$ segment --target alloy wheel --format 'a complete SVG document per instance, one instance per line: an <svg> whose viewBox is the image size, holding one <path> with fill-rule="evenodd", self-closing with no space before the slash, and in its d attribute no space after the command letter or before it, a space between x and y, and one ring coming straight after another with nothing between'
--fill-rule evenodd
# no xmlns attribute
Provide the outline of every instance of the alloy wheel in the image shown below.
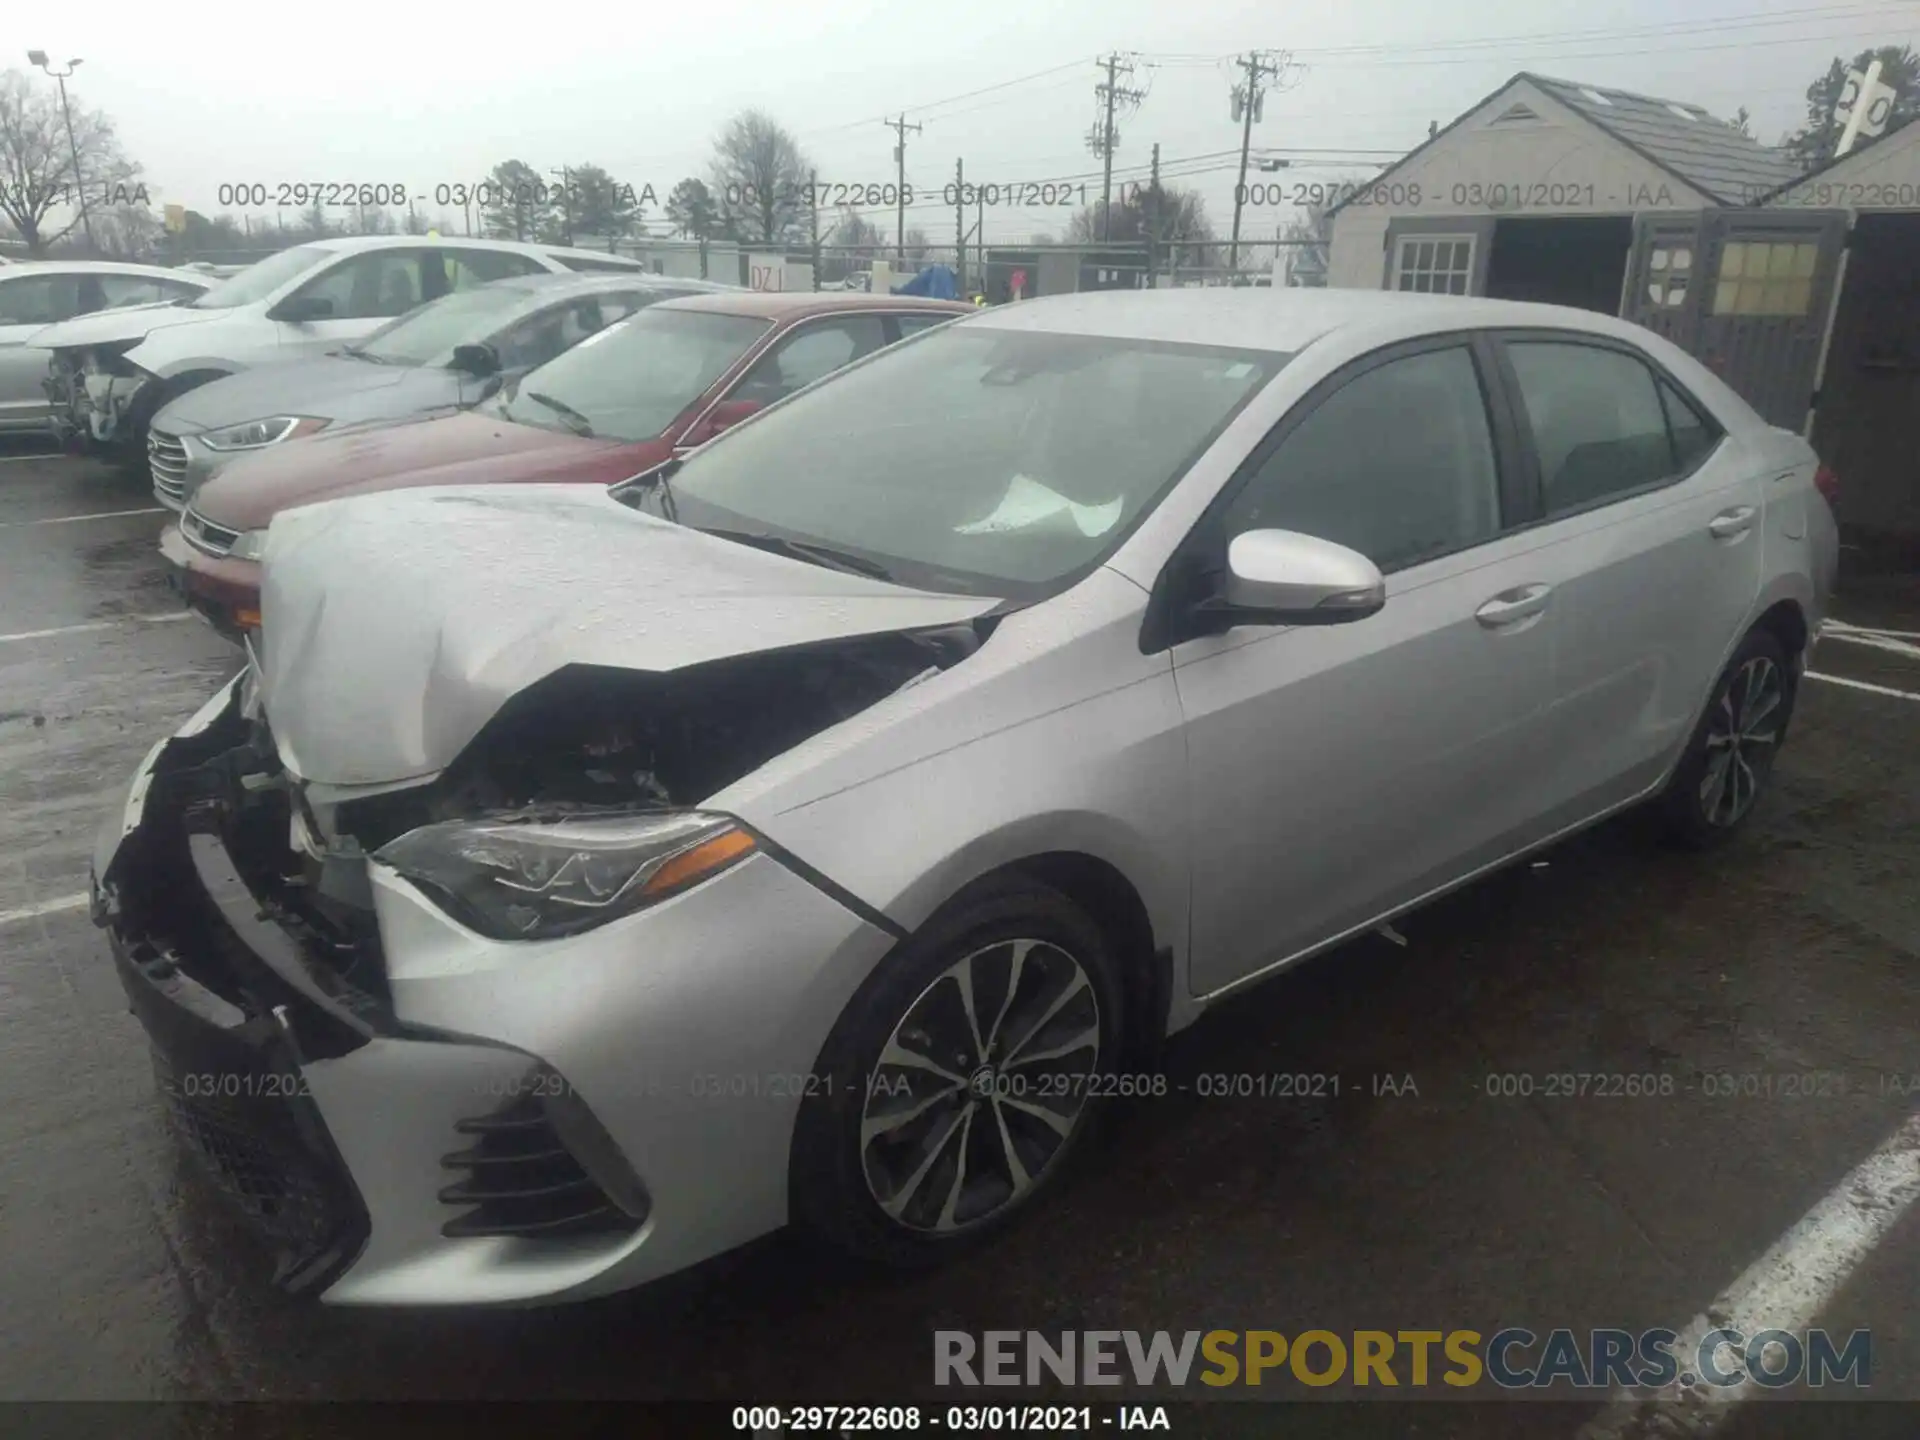
<svg viewBox="0 0 1920 1440"><path fill-rule="evenodd" d="M1707 765L1698 792L1703 815L1710 825L1725 828L1737 824L1751 808L1777 748L1784 714L1785 684L1781 669L1769 658L1761 655L1750 658L1728 678L1710 713L1706 739Z"/></svg>
<svg viewBox="0 0 1920 1440"><path fill-rule="evenodd" d="M1064 1151L1080 1122L1098 1073L1102 1020L1096 991L1080 961L1058 945L1035 938L996 941L959 959L922 991L890 1034L868 1084L860 1131L861 1164L870 1194L885 1214L908 1230L947 1235L979 1226L1025 1198Z"/></svg>

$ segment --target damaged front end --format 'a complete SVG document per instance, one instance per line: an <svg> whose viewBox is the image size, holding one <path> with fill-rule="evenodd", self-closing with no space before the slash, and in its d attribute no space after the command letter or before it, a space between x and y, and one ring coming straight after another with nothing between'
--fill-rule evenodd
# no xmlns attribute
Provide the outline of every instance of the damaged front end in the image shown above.
<svg viewBox="0 0 1920 1440"><path fill-rule="evenodd" d="M153 1046L159 1089L189 1150L275 1251L277 1283L294 1292L344 1292L345 1303L529 1297L589 1284L652 1236L650 1263L669 1269L709 1247L710 1202L661 1215L628 1156L668 1142L631 1136L706 1134L693 1099L649 1091L649 1114L618 1103L636 1082L588 1038L592 1008L537 1034L514 1023L566 997L543 987L605 964L604 926L672 895L695 901L647 932L652 965L680 952L703 968L755 973L766 955L765 932L744 915L775 909L805 956L887 942L732 817L701 811L702 802L783 753L975 651L994 622L983 620L736 656L662 674L567 666L510 700L441 774L390 788L314 784L289 770L249 671L148 756L95 852L94 920L108 931L119 978ZM464 1012L460 977L445 977L445 934L501 967L497 1005ZM755 1128L740 1122L726 1145L703 1140L672 1172L690 1179L698 1163L730 1175ZM703 899L685 893L737 866L747 873ZM784 1141L772 1115L757 1143L773 1154ZM739 1203L771 1214L776 1194ZM663 1015L652 1019L677 1034L694 1028ZM662 1063L661 1040L635 1053Z"/></svg>
<svg viewBox="0 0 1920 1440"><path fill-rule="evenodd" d="M63 445L91 448L123 448L139 441L128 419L140 398L156 378L127 359L126 354L139 340L54 350L43 386L50 402L52 427Z"/></svg>

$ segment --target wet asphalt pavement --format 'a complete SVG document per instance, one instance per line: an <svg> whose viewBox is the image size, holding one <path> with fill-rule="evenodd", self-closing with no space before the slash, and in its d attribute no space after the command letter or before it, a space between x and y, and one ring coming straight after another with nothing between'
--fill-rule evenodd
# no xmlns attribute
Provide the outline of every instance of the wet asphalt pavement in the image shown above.
<svg viewBox="0 0 1920 1440"><path fill-rule="evenodd" d="M1684 1326L1920 1105L1920 702L1808 682L1790 742L1751 834L1705 858L1664 851L1629 817L1403 921L1404 949L1377 937L1343 947L1228 1004L1174 1043L1169 1098L1134 1103L1114 1137L1045 1212L962 1264L908 1277L855 1273L783 1236L645 1292L569 1309L467 1315L326 1310L268 1291L251 1247L202 1191L162 1127L143 1041L78 898L95 827L142 753L234 670L235 654L168 595L154 548L159 516L141 486L89 461L0 454L0 1335L0 1398L673 1398L953 1401L932 1383L933 1329L1433 1329ZM1873 1395L1920 1401L1920 1211L1896 1227L1815 1323L1874 1330ZM1495 1097L1486 1077L1570 1072L1672 1076L1666 1098ZM1199 1074L1337 1074L1337 1099L1200 1098ZM1826 641L1816 670L1920 694L1920 658ZM1849 591L1840 618L1920 632L1920 585L1886 580ZM1590 1406L1527 1407L1533 1432L1573 1434ZM1802 1413L1796 1433L1848 1433L1844 1403ZM1316 1393L1284 1381L1287 1398L1366 1396L1343 1386ZM1803 1074L1844 1077L1789 1096Z"/></svg>

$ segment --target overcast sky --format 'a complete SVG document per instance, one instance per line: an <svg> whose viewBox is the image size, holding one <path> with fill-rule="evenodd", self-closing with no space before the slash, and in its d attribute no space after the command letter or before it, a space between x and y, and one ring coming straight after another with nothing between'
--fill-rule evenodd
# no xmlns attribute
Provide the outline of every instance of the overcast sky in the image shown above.
<svg viewBox="0 0 1920 1440"><path fill-rule="evenodd" d="M544 169L589 161L662 198L682 176L705 173L715 131L740 107L761 106L798 135L824 182L890 182L893 136L880 117L903 110L924 129L908 136L908 180L936 194L907 214L937 242L951 243L955 217L936 195L963 156L969 180L1087 179L1097 195L1099 163L1084 142L1095 117L1096 54L1132 51L1144 103L1120 124L1119 173L1141 175L1158 140L1166 172L1201 190L1220 234L1229 224L1239 127L1229 116L1230 56L1254 47L1290 51L1296 66L1283 92L1269 95L1253 146L1297 153L1290 180L1365 175L1353 162L1393 158L1523 69L1700 104L1723 117L1745 104L1766 142L1802 120L1804 88L1834 56L1885 43L1920 44L1920 0L1789 0L1734 6L1722 0L1460 0L1448 5L1391 0L1257 6L1220 0L988 0L938 7L850 0L564 8L550 24L540 6L419 6L351 0L288 8L207 0L190 7L99 0L44 8L8 32L25 48L84 57L72 94L113 117L129 153L144 166L155 205L171 200L213 215L222 181L392 181L429 196L437 184L474 180L509 156ZM989 240L1059 232L1069 212L1001 207L986 214ZM1284 211L1250 212L1243 233L1271 237Z"/></svg>

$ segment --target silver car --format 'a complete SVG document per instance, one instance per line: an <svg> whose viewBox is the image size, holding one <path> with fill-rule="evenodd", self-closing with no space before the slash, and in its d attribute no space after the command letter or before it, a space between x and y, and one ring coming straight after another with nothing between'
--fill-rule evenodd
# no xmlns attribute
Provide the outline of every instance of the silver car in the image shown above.
<svg viewBox="0 0 1920 1440"><path fill-rule="evenodd" d="M122 262L68 260L9 263L0 274L0 432L53 430L54 420L45 385L52 352L30 341L50 325L99 311L176 305L207 292L214 279L191 271Z"/></svg>
<svg viewBox="0 0 1920 1440"><path fill-rule="evenodd" d="M459 1304L576 1298L645 1282L793 1221L859 1254L898 1261L959 1250L1049 1192L1115 1096L1154 1092L1157 1043L1226 995L1625 807L1647 802L1694 845L1728 840L1751 815L1786 730L1837 559L1828 477L1801 438L1770 427L1701 364L1640 328L1580 311L1489 301L1361 292L1192 290L1067 296L984 311L879 352L625 486L423 488L284 511L267 539L263 638L248 670L143 762L96 850L96 909L186 1135L280 1247L282 1282L342 1304Z"/></svg>
<svg viewBox="0 0 1920 1440"><path fill-rule="evenodd" d="M156 500L177 513L209 479L237 457L324 429L469 408L508 382L610 324L657 300L738 287L640 274L552 274L542 272L451 293L392 320L363 340L309 359L267 365L210 382L177 397L154 416L146 441Z"/></svg>

